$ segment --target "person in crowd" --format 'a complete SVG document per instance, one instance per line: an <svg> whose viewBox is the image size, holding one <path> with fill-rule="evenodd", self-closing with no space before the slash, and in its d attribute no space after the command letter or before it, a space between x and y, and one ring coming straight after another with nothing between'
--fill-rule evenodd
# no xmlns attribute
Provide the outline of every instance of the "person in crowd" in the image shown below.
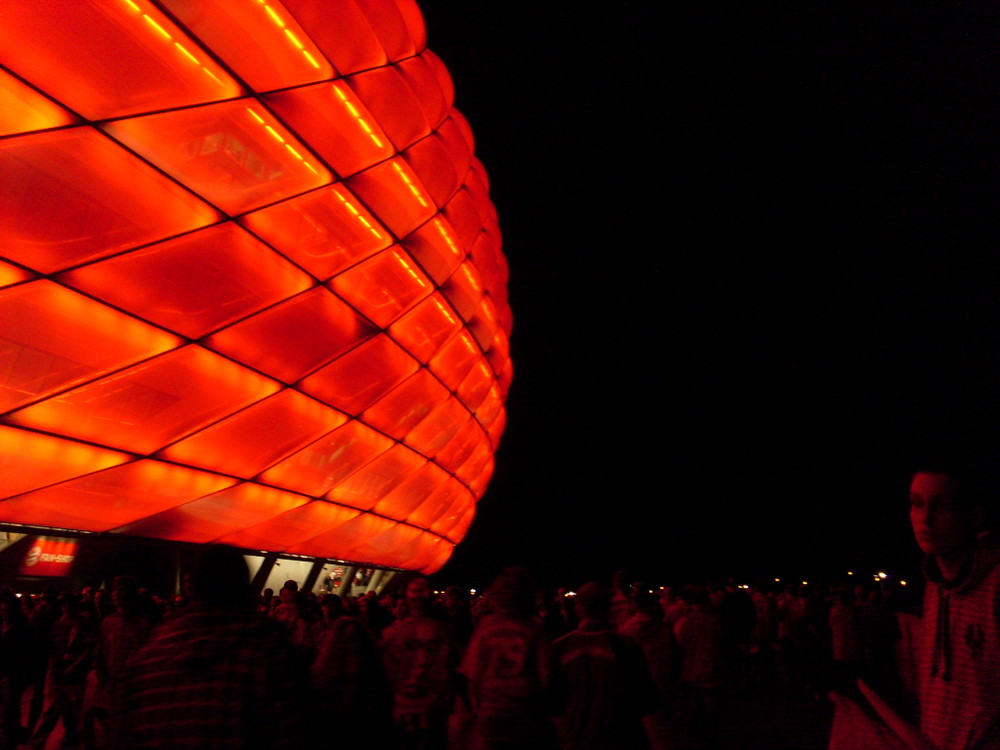
<svg viewBox="0 0 1000 750"><path fill-rule="evenodd" d="M53 628L61 613L56 592L49 587L42 595L29 616L31 635L29 686L31 694L24 734L28 737L33 735L43 710L52 632Z"/></svg>
<svg viewBox="0 0 1000 750"><path fill-rule="evenodd" d="M620 633L637 641L642 648L656 692L656 706L654 712L645 717L644 721L653 750L665 750L669 746L669 732L668 723L670 706L677 689L679 660L680 655L674 632L665 623L657 596L643 589L634 594L636 613L620 627Z"/></svg>
<svg viewBox="0 0 1000 750"><path fill-rule="evenodd" d="M470 640L473 628L473 622L472 613L467 594L458 585L449 585L445 590L442 599L441 607L443 619L452 624L455 629L456 638L460 648L464 649Z"/></svg>
<svg viewBox="0 0 1000 750"><path fill-rule="evenodd" d="M478 620L458 670L466 682L466 693L473 718L472 731L485 750L545 750L553 747L554 735L546 703L549 663L549 644L537 615L536 600L537 587L527 570L522 567L511 567L502 570L486 592L490 612Z"/></svg>
<svg viewBox="0 0 1000 750"><path fill-rule="evenodd" d="M187 580L191 601L184 611L165 621L128 662L122 684L117 746L118 750L221 748L268 748L274 750L299 750L312 746L308 723L309 709L308 676L300 666L285 628L255 612L249 588L249 572L241 554L220 544L203 547Z"/></svg>
<svg viewBox="0 0 1000 750"><path fill-rule="evenodd" d="M1000 748L1000 628L997 611L1000 600L1000 552L989 537L990 503L996 502L996 483L983 472L953 466L928 468L914 473L910 488L910 519L916 542L925 556L924 569L927 581L923 605L923 618L915 645L915 663L921 731L941 750Z"/></svg>
<svg viewBox="0 0 1000 750"><path fill-rule="evenodd" d="M690 707L689 716L696 738L705 747L712 747L721 712L720 703L726 677L726 662L721 619L713 607L708 593L704 587L688 585L681 592L689 611L676 623L675 634L681 655L680 681L686 703Z"/></svg>
<svg viewBox="0 0 1000 750"><path fill-rule="evenodd" d="M833 690L845 695L852 695L856 690L855 685L859 676L862 653L861 630L861 621L853 590L845 586L841 586L828 615L828 622L831 639L832 677Z"/></svg>
<svg viewBox="0 0 1000 750"><path fill-rule="evenodd" d="M318 743L317 748L335 750L389 750L392 746L392 696L375 640L367 626L360 618L345 614L341 598L335 594L326 594L321 603L324 618L313 628L316 656L311 669L318 710L325 722L338 728L328 744Z"/></svg>
<svg viewBox="0 0 1000 750"><path fill-rule="evenodd" d="M447 723L454 704L457 660L459 655L453 626L432 615L432 591L426 578L418 577L408 582L405 591L407 614L386 627L382 633L380 648L393 695L393 713L401 750L444 750L447 742Z"/></svg>
<svg viewBox="0 0 1000 750"><path fill-rule="evenodd" d="M128 575L121 575L114 579L110 597L115 610L103 619L100 625L95 647L88 694L83 711L83 735L85 746L91 748L98 745L97 736L101 728L103 736L114 736L115 732L107 723L113 718L112 707L118 703L116 696L127 661L147 640L156 622L149 600L141 594L138 579Z"/></svg>
<svg viewBox="0 0 1000 750"><path fill-rule="evenodd" d="M46 685L47 706L30 741L32 750L43 750L50 734L61 720L64 732L64 744L71 747L80 744L80 716L86 676L89 671L96 632L91 620L80 613L80 597L70 593L63 593L58 599L61 615L52 628L48 674Z"/></svg>
<svg viewBox="0 0 1000 750"><path fill-rule="evenodd" d="M655 692L641 648L631 639L614 632L610 622L612 594L608 587L595 580L582 585L574 601L580 623L576 629L553 643L550 673L551 698L561 741L565 750L612 750L649 748L642 718L655 710Z"/></svg>
<svg viewBox="0 0 1000 750"><path fill-rule="evenodd" d="M5 588L0 591L0 690L0 750L15 750L25 737L21 721L22 697L30 681L32 672L31 649L33 645L29 623L20 601L11 589Z"/></svg>

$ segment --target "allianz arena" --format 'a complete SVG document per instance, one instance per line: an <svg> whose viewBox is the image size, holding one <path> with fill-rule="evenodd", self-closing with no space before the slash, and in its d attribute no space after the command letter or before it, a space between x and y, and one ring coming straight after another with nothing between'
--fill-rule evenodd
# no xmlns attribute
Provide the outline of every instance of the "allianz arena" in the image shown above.
<svg viewBox="0 0 1000 750"><path fill-rule="evenodd" d="M10 0L0 4L0 527L9 542L32 538L32 561L72 560L66 547L95 537L231 544L255 559L258 571L283 560L316 577L332 567L433 572L442 566L465 535L493 472L493 456L505 426L504 400L512 377L507 271L486 173L475 155L471 127L453 105L453 84L441 60L427 48L423 17L413 0L78 0L62 3Z"/></svg>

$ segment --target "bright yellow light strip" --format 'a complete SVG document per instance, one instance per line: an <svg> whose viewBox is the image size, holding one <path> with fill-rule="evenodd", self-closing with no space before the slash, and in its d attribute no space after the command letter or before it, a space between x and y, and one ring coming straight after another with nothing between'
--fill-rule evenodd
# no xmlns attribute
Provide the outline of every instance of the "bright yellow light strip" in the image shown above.
<svg viewBox="0 0 1000 750"><path fill-rule="evenodd" d="M445 307L438 299L434 299L434 302L438 309L451 324L456 324L455 320Z"/></svg>
<svg viewBox="0 0 1000 750"><path fill-rule="evenodd" d="M427 207L429 204L424 199L416 187L403 170L395 160L392 165L395 170L407 186L412 194L417 198L421 205Z"/></svg>
<svg viewBox="0 0 1000 750"><path fill-rule="evenodd" d="M244 108L260 126L261 124L269 134L280 143L284 145L287 151L292 155L314 174L318 174L317 170L296 151L286 140L253 109L249 107Z"/></svg>
<svg viewBox="0 0 1000 750"><path fill-rule="evenodd" d="M366 219L338 190L334 189L334 193L336 196L357 219L378 239L382 239L381 235Z"/></svg>
<svg viewBox="0 0 1000 750"><path fill-rule="evenodd" d="M458 255L462 252L460 250L454 241L449 235L440 219L435 218L434 223L440 234L454 254Z"/></svg>
<svg viewBox="0 0 1000 750"><path fill-rule="evenodd" d="M191 52L182 44L173 40L173 36L159 23L132 0L124 0L125 4L134 12L141 15L143 20L157 33L168 41L172 41L176 50L182 54L188 61L200 67L203 72L221 86L226 85L211 70L204 66L197 56Z"/></svg>
<svg viewBox="0 0 1000 750"><path fill-rule="evenodd" d="M381 149L383 145L372 129L337 84L333 84L333 89L338 97L376 146Z"/></svg>
<svg viewBox="0 0 1000 750"><path fill-rule="evenodd" d="M464 274L472 287L476 292L481 291L481 287L473 275L471 270L469 266L463 264L462 269Z"/></svg>
<svg viewBox="0 0 1000 750"><path fill-rule="evenodd" d="M468 349L472 353L478 353L476 348L467 335L463 333L461 336L463 342Z"/></svg>
<svg viewBox="0 0 1000 750"><path fill-rule="evenodd" d="M283 31L286 39L296 50L302 54L312 67L318 69L321 67L314 56L306 49L304 45L292 31L288 28L286 23L281 17L275 9L264 0L259 0L269 18L277 27Z"/></svg>
<svg viewBox="0 0 1000 750"><path fill-rule="evenodd" d="M424 282L414 270L399 253L393 251L394 256L402 267L416 280L421 287L427 287Z"/></svg>

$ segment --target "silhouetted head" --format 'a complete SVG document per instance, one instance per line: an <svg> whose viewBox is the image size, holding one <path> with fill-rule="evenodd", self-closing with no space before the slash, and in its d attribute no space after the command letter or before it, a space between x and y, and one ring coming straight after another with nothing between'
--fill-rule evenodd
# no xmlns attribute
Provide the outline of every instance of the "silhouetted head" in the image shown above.
<svg viewBox="0 0 1000 750"><path fill-rule="evenodd" d="M201 604L241 607L248 607L251 603L249 584L249 571L242 554L233 548L222 545L206 545L199 552L189 572L187 580L191 598Z"/></svg>
<svg viewBox="0 0 1000 750"><path fill-rule="evenodd" d="M493 611L520 617L529 618L537 614L536 597L536 585L531 575L527 569L521 566L512 566L503 569L491 585L487 591Z"/></svg>
<svg viewBox="0 0 1000 750"><path fill-rule="evenodd" d="M611 591L606 585L596 581L592 581L585 584L579 589L575 598L575 606L580 617L590 620L605 621L609 618L611 603Z"/></svg>

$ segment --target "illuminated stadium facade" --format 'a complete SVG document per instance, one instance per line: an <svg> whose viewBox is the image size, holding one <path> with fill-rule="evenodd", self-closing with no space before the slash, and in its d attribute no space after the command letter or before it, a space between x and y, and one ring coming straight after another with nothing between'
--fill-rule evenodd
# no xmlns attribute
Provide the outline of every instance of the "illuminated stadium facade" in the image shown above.
<svg viewBox="0 0 1000 750"><path fill-rule="evenodd" d="M453 105L452 81L439 58L426 48L422 15L411 0L159 0L81 0L59 3L0 2L0 525L9 532L71 537L92 534L198 543L220 542L258 553L427 572L439 569L465 534L491 476L511 376L506 266L485 172L475 157L470 127ZM35 558L68 557L35 549Z"/></svg>

